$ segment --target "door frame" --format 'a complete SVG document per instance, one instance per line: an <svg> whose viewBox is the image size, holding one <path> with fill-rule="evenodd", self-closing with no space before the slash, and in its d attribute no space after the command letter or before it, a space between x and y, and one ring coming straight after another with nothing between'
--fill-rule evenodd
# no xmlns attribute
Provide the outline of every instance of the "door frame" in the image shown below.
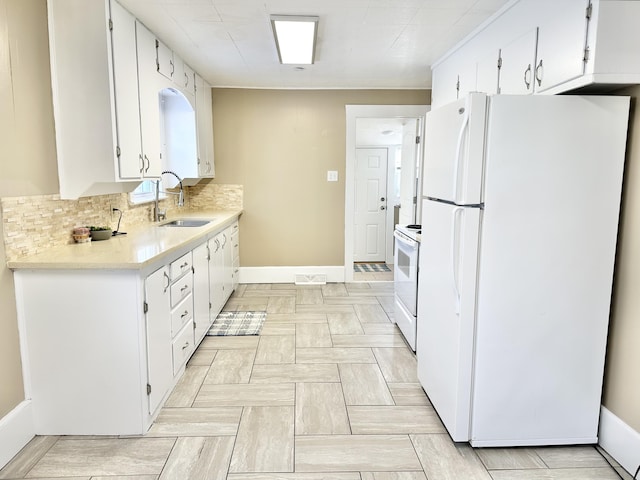
<svg viewBox="0 0 640 480"><path fill-rule="evenodd" d="M345 242L344 247L345 257L345 282L353 282L354 274L353 269L354 231L353 220L355 209L355 185L356 143L356 122L358 118L420 118L423 126L426 114L430 107L426 105L346 105L346 156L345 179Z"/></svg>

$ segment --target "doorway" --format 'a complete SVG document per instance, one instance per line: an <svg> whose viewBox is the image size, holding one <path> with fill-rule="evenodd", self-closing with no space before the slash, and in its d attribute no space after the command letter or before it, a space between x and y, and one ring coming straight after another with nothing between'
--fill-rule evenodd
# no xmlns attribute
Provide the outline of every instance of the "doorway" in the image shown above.
<svg viewBox="0 0 640 480"><path fill-rule="evenodd" d="M393 230L396 223L412 223L417 214L414 197L419 196L417 179L422 156L422 144L416 144L416 134L420 136L428 106L412 105L386 105L378 106L346 105L346 141L345 262L345 281L392 281L393 264ZM369 274L355 273L354 267Z"/></svg>

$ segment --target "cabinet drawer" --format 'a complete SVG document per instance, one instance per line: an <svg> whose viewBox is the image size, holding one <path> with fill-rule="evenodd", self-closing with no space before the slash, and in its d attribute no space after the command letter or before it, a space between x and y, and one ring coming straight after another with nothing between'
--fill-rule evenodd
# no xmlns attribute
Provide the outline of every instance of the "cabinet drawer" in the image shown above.
<svg viewBox="0 0 640 480"><path fill-rule="evenodd" d="M170 286L171 308L175 307L181 301L191 294L193 286L193 277L191 271L188 274L184 276Z"/></svg>
<svg viewBox="0 0 640 480"><path fill-rule="evenodd" d="M186 362L194 350L194 335L193 322L189 321L175 338L172 343L173 374L175 375Z"/></svg>
<svg viewBox="0 0 640 480"><path fill-rule="evenodd" d="M170 271L171 279L174 281L189 271L191 271L192 265L192 256L191 251L178 259L174 261L170 264Z"/></svg>
<svg viewBox="0 0 640 480"><path fill-rule="evenodd" d="M178 333L182 326L193 318L193 296L189 295L188 297L184 298L172 312L171 315L171 332L172 338Z"/></svg>

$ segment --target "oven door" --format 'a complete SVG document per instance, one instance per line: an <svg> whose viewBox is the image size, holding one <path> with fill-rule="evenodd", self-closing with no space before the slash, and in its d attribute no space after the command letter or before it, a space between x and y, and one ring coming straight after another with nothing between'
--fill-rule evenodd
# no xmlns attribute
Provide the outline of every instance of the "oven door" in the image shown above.
<svg viewBox="0 0 640 480"><path fill-rule="evenodd" d="M395 230L394 234L395 240L394 263L394 288L396 296L410 314L415 317L417 309L417 291L419 243L413 240L399 232Z"/></svg>

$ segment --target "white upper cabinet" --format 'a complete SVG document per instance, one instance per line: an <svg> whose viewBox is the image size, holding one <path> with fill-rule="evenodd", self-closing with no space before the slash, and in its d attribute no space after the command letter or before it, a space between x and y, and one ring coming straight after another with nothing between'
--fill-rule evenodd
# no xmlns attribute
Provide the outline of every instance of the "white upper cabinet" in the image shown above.
<svg viewBox="0 0 640 480"><path fill-rule="evenodd" d="M160 93L162 86L154 69L155 61L155 50L156 40L154 35L140 23L136 20L136 31L138 62L139 92L142 146L142 162L140 175L145 178L152 178L159 177L162 171L160 119Z"/></svg>
<svg viewBox="0 0 640 480"><path fill-rule="evenodd" d="M537 28L528 31L511 42L503 46L500 50L499 85L498 93L503 94L532 94L534 89L536 58ZM479 85L478 91L484 91ZM497 93L487 91L486 93Z"/></svg>
<svg viewBox="0 0 640 480"><path fill-rule="evenodd" d="M173 81L183 93L190 96L194 96L196 94L195 90L195 72L178 56L174 52L175 71L173 77Z"/></svg>
<svg viewBox="0 0 640 480"><path fill-rule="evenodd" d="M210 89L203 88L201 104L210 106L200 113L209 125L196 128L195 72L115 0L49 0L47 4L49 29L52 95L53 99L60 195L64 199L132 191L142 180L159 177L168 159L162 157L163 149L175 153L171 162L184 162L188 178L198 180L204 176L213 176L213 157ZM161 119L162 93L172 89L185 97L192 110L178 109L181 119L190 118L190 127L173 120ZM198 162L197 128L210 132L201 138L206 143L205 166L201 173ZM161 131L168 125L175 130L170 132ZM179 73L174 69L176 57L179 65ZM182 151L190 154L182 159ZM176 140L172 143L168 149L166 142ZM178 105L170 99L172 106Z"/></svg>
<svg viewBox="0 0 640 480"><path fill-rule="evenodd" d="M513 0L497 13L485 26L470 35L455 50L448 53L433 66L432 106L437 106L454 100L465 91L481 91L494 94L494 72L490 60L496 51L500 52L497 94L528 94L533 93L556 94L587 87L591 91L600 91L614 86L640 83L640 31L637 20L640 16L640 1L609 0ZM457 72L467 72L470 66L475 67L476 75L475 82L470 88L465 85L465 75ZM453 78L461 80L457 90L451 87Z"/></svg>
<svg viewBox="0 0 640 480"><path fill-rule="evenodd" d="M210 85L206 82L197 74L195 74L196 90L196 109L197 131L198 159L198 166L199 176L205 178L211 178L215 176L214 159L214 145L213 134L212 111L212 102L211 89Z"/></svg>
<svg viewBox="0 0 640 480"><path fill-rule="evenodd" d="M585 66L585 49L590 17L590 0L582 0L562 1L552 0L537 0L538 8L546 14L542 15L538 27L537 50L534 72L535 91L541 92L583 75Z"/></svg>
<svg viewBox="0 0 640 480"><path fill-rule="evenodd" d="M137 57L135 47L136 41L135 18L115 1L111 5L113 61L115 84L115 103L117 130L117 149L116 154L118 159L119 175L121 179L140 179L143 169L143 164L139 104Z"/></svg>
<svg viewBox="0 0 640 480"><path fill-rule="evenodd" d="M60 193L62 199L74 199L85 196L131 191L139 182L120 175L118 153L126 148L126 158L122 158L123 164L136 161L136 114L130 114L137 110L137 75L131 54L135 52L135 40L132 36L130 19L122 17L114 2L117 21L122 22L121 26L114 24L113 46L110 27L110 0L95 1L75 0L56 0L47 2L48 12L52 88ZM128 53L114 63L114 53L124 51ZM119 94L124 95L119 104L115 96ZM125 83L116 89L116 82ZM119 148L120 139L123 146Z"/></svg>
<svg viewBox="0 0 640 480"><path fill-rule="evenodd" d="M476 82L476 90L491 94L498 93L498 78L500 58L498 49L490 52L478 61L477 65Z"/></svg>
<svg viewBox="0 0 640 480"><path fill-rule="evenodd" d="M157 71L168 79L172 80L175 72L175 68L173 52L170 48L161 41L154 37L156 53L156 67Z"/></svg>

